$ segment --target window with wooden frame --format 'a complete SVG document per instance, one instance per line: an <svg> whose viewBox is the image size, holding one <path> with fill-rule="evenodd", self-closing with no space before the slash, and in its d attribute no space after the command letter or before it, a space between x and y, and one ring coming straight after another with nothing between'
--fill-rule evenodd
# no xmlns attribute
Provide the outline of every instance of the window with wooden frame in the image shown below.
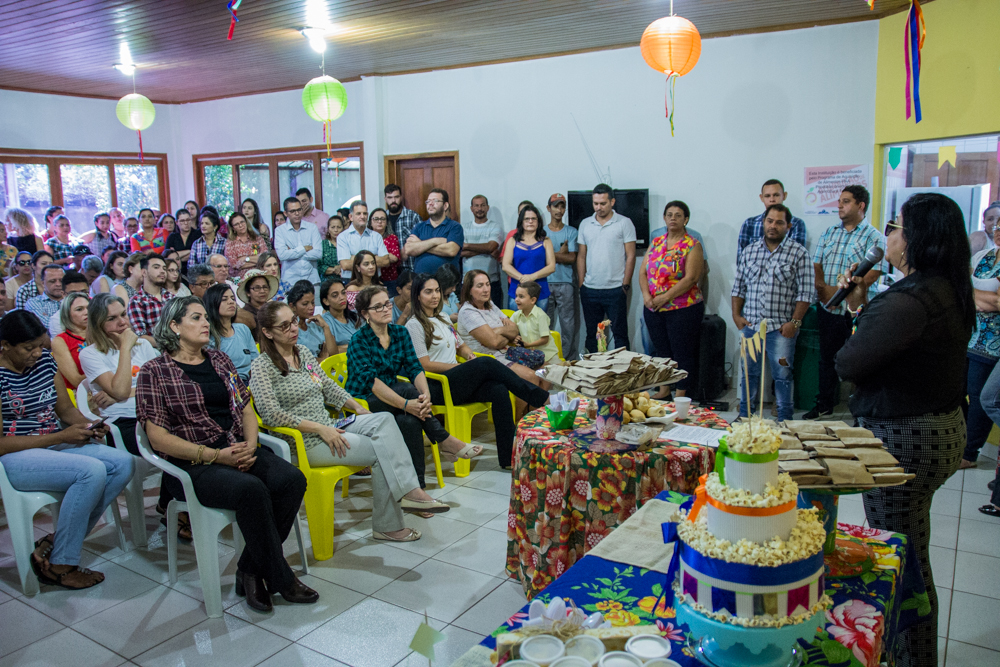
<svg viewBox="0 0 1000 667"><path fill-rule="evenodd" d="M82 234L93 229L93 216L114 207L121 208L127 217L135 216L140 208L151 208L158 213L170 211L167 154L145 153L142 162L133 154L63 151L40 151L0 148L0 210L15 207L27 210L36 218L40 232L44 231L44 215L49 206L60 206L70 220L74 234Z"/></svg>
<svg viewBox="0 0 1000 667"><path fill-rule="evenodd" d="M281 209L282 201L304 187L312 193L314 207L332 215L340 208L361 197L364 190L363 143L353 144L334 144L328 157L326 146L309 146L218 154L193 155L196 191L199 203L214 205L225 219L246 199L254 199L265 223L272 227L274 214Z"/></svg>

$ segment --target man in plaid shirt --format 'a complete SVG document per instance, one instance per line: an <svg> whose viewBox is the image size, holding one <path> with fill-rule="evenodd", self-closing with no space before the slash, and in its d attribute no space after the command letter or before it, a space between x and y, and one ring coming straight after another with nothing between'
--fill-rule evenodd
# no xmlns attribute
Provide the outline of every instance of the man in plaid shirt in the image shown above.
<svg viewBox="0 0 1000 667"><path fill-rule="evenodd" d="M862 185L848 185L841 193L838 205L841 224L831 226L821 236L814 253L815 286L820 306L817 310L820 339L819 390L815 407L804 415L804 419L821 419L831 416L837 401L838 378L834 365L835 357L851 333L852 319L844 304L828 310L824 305L837 291L838 277L846 272L852 265L861 261L869 249L875 246L885 249L885 237L864 220L870 200L869 192ZM864 276L864 286L873 297L877 291L873 286L887 265L884 260Z"/></svg>
<svg viewBox="0 0 1000 667"><path fill-rule="evenodd" d="M136 335L147 340L158 349L158 345L153 336L153 328L158 321L165 301L174 297L172 293L163 289L166 283L167 277L164 260L159 255L153 254L144 258L140 263L140 267L144 272L144 278L143 283L139 290L129 301L127 312L130 324Z"/></svg>
<svg viewBox="0 0 1000 667"><path fill-rule="evenodd" d="M400 248L403 248L414 227L421 222L419 215L403 205L402 192L400 186L393 184L387 184L384 189L385 202L388 215L388 220L393 232L399 239ZM408 271L414 272L414 257L408 257L403 260L403 265Z"/></svg>
<svg viewBox="0 0 1000 667"><path fill-rule="evenodd" d="M767 319L766 355L774 382L779 420L791 419L793 415L792 389L795 343L802 319L814 297L814 276L805 247L790 236L792 214L783 204L772 204L764 211L764 237L747 246L739 255L732 294L733 321L744 337L749 338L757 333L761 320ZM746 417L758 399L762 360L748 359L748 376L740 396L740 414Z"/></svg>

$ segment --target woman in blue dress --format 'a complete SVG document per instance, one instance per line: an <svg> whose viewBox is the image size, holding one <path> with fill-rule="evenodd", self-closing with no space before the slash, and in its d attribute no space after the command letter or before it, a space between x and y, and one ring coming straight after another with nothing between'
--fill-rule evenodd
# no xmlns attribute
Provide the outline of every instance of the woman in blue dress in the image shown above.
<svg viewBox="0 0 1000 667"><path fill-rule="evenodd" d="M521 282L534 281L540 285L541 291L536 306L544 311L550 291L546 278L555 271L556 261L551 240L546 238L546 233L542 223L542 216L538 209L529 203L519 213L516 232L505 244L502 264L503 270L510 278L508 293L510 310L517 310L515 299L517 287Z"/></svg>

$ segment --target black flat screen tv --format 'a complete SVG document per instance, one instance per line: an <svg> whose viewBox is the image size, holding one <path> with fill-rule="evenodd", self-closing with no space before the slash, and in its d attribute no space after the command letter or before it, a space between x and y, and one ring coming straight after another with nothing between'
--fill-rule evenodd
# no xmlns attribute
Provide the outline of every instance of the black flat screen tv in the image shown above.
<svg viewBox="0 0 1000 667"><path fill-rule="evenodd" d="M629 218L635 226L637 248L644 248L648 246L650 229L649 222L649 189L614 189L614 195L615 203L614 210L621 215ZM575 228L579 228L581 221L594 214L592 202L592 191L569 191L567 212L569 224Z"/></svg>

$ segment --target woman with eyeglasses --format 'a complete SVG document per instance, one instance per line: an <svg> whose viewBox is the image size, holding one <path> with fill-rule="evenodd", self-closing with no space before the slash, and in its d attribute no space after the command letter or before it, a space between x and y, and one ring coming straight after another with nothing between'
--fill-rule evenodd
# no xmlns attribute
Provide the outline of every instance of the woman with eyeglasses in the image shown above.
<svg viewBox="0 0 1000 667"><path fill-rule="evenodd" d="M229 264L229 272L230 278L235 279L242 277L247 271L255 267L261 254L270 250L268 243L254 229L242 213L236 212L229 217L230 234L226 240L225 254Z"/></svg>
<svg viewBox="0 0 1000 667"><path fill-rule="evenodd" d="M267 425L289 427L301 431L310 465L320 467L337 465L370 466L373 496L372 537L382 541L407 542L419 539L420 533L404 526L401 509L425 513L447 512L450 507L431 498L420 488L403 438L392 416L385 413L373 414L358 405L353 398L324 373L309 349L297 343L298 331L292 309L286 304L271 301L260 311L261 355L254 363L250 388L262 421ZM338 429L326 406L353 411L356 416L350 424Z"/></svg>
<svg viewBox="0 0 1000 667"><path fill-rule="evenodd" d="M321 361L330 356L340 353L339 347L326 320L320 316L315 315L315 288L309 280L299 280L287 294L287 303L292 309L297 319L298 333L298 344L305 346Z"/></svg>
<svg viewBox="0 0 1000 667"><path fill-rule="evenodd" d="M195 221L186 208L181 208L176 213L176 223L174 231L167 237L167 246L177 252L178 258L181 263L181 270L186 276L189 266L189 258L194 242L202 236L200 230L196 229Z"/></svg>
<svg viewBox="0 0 1000 667"><path fill-rule="evenodd" d="M389 264L381 269L380 277L392 297L396 295L396 282L399 276L402 265L400 243L399 238L394 234L388 224L388 214L384 208L376 208L370 213L368 222L370 229L381 236L389 256Z"/></svg>
<svg viewBox="0 0 1000 667"><path fill-rule="evenodd" d="M898 219L887 228L885 259L905 277L868 301L868 290L859 287L847 294L847 308L854 316L854 332L834 359L837 375L856 386L849 405L859 425L879 437L904 470L916 477L902 485L872 489L864 493L865 513L871 527L906 534L916 550L931 613L900 634L894 651L900 665L937 666L938 600L929 558L932 496L958 468L967 437L961 406L967 390L964 380L964 360L970 336L976 330L977 305L969 275L970 253L963 215L957 204L945 195L922 193L911 196L903 205ZM863 278L851 276L856 264L838 282L838 288L862 284ZM933 389L928 392L928 379L933 378Z"/></svg>
<svg viewBox="0 0 1000 667"><path fill-rule="evenodd" d="M262 271L266 274L274 277L278 286L275 294L270 297L280 301L284 301L286 293L291 289L291 285L281 279L281 264L279 259L274 252L264 252L258 259L256 268Z"/></svg>
<svg viewBox="0 0 1000 667"><path fill-rule="evenodd" d="M4 283L5 287L6 303L5 311L13 310L15 306L15 300L18 289L25 284L33 280L33 273L31 263L32 254L22 251L17 254L10 267L10 276Z"/></svg>
<svg viewBox="0 0 1000 667"><path fill-rule="evenodd" d="M444 458L450 461L473 458L482 452L482 446L464 443L448 433L432 413L431 394L426 377L417 357L407 328L392 323L392 304L386 289L381 286L370 286L359 292L357 300L357 312L365 323L352 338L347 350L348 376L345 388L352 396L366 400L372 412L387 412L393 415L406 443L420 486L424 488L425 461L423 434L438 445ZM408 381L399 380L399 376L405 377Z"/></svg>
<svg viewBox="0 0 1000 667"><path fill-rule="evenodd" d="M174 256L170 256L165 259L165 268L167 276L166 290L172 293L174 297L181 296L190 296L191 292L189 288L182 278L181 271L181 262ZM164 254L170 253L177 254L172 249L168 249Z"/></svg>

